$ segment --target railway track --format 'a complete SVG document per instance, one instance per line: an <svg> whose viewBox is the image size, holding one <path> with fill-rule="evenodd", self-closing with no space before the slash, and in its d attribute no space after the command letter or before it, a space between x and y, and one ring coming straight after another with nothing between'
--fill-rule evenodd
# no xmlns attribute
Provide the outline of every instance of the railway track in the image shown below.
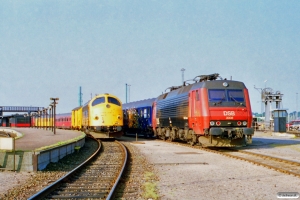
<svg viewBox="0 0 300 200"><path fill-rule="evenodd" d="M130 143L133 141L125 141L119 140L125 145L128 150L128 162L127 166L114 194L112 199L124 199L129 200L134 199L132 200L139 199L156 199L151 195L153 194L149 195L146 190L147 190L155 189L153 183L155 176L152 172L153 170L152 165L148 163L145 157L141 156L140 152ZM148 189L145 188L146 184Z"/></svg>
<svg viewBox="0 0 300 200"><path fill-rule="evenodd" d="M283 173L292 175L296 176L300 178L300 163L298 162L293 161L280 158L266 155L262 154L259 154L243 150L229 149L217 149L213 150L216 151L221 154L230 157L250 162L254 164L263 166Z"/></svg>
<svg viewBox="0 0 300 200"><path fill-rule="evenodd" d="M99 147L97 151L90 157L84 162L73 170L55 182L29 198L30 199L92 199L110 199L122 174L127 161L127 151L125 147L120 143L116 141L111 142L105 142L99 143Z"/></svg>
<svg viewBox="0 0 300 200"><path fill-rule="evenodd" d="M178 145L186 146L191 148L200 149L204 151L212 152L213 153L217 153L228 157L237 159L245 161L271 169L281 172L286 174L293 175L300 178L300 163L294 161L266 155L262 154L255 153L243 150L239 150L231 148L203 148L199 146L191 146L191 145L179 142L170 142L170 143ZM164 142L168 142L170 141L166 141Z"/></svg>

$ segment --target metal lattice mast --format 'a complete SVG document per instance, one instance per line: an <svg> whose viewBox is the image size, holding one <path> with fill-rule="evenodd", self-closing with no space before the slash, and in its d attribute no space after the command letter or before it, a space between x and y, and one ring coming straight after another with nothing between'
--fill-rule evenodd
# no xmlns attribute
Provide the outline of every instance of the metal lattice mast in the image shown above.
<svg viewBox="0 0 300 200"><path fill-rule="evenodd" d="M83 102L82 98L82 94L81 85L79 88L79 106L82 106L82 102Z"/></svg>

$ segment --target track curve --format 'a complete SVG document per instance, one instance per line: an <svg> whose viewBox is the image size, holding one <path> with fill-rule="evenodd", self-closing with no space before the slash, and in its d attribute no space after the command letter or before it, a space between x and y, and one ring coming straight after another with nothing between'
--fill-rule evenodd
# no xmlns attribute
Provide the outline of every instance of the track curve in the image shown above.
<svg viewBox="0 0 300 200"><path fill-rule="evenodd" d="M102 198L110 199L116 186L119 181L122 174L127 161L127 152L125 147L121 143L117 142L99 142L99 147L95 153L80 165L70 172L55 182L29 198L30 199L39 199L43 198L50 199L89 198Z"/></svg>

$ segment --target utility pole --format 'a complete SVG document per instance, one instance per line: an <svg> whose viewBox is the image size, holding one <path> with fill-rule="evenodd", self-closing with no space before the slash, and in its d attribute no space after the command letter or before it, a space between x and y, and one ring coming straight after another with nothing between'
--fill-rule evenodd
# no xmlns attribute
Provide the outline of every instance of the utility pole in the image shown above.
<svg viewBox="0 0 300 200"><path fill-rule="evenodd" d="M298 116L298 93L296 93L296 116L295 120L297 120Z"/></svg>
<svg viewBox="0 0 300 200"><path fill-rule="evenodd" d="M184 73L185 69L183 68L181 69L182 73L182 82L184 85Z"/></svg>
<svg viewBox="0 0 300 200"><path fill-rule="evenodd" d="M55 136L56 133L56 104L59 102L56 102L60 99L58 98L50 98L50 100L54 101L52 102L53 106L53 130Z"/></svg>
<svg viewBox="0 0 300 200"><path fill-rule="evenodd" d="M126 104L127 102L127 82L126 84Z"/></svg>

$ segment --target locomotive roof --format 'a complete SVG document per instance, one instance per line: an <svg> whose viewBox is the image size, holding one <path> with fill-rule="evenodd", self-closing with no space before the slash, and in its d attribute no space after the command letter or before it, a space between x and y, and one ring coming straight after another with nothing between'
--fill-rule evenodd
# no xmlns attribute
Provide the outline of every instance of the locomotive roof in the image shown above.
<svg viewBox="0 0 300 200"><path fill-rule="evenodd" d="M136 108L143 107L152 106L152 104L156 98L149 98L151 99L147 99L133 102L127 103L122 104L123 110L125 109Z"/></svg>
<svg viewBox="0 0 300 200"><path fill-rule="evenodd" d="M238 81L228 80L224 79L226 80L218 80L210 81L200 82L193 84L192 90L199 88L207 88L211 89L226 88L223 85L224 82L228 83L229 87L232 89L242 89L246 88L246 87L243 82Z"/></svg>
<svg viewBox="0 0 300 200"><path fill-rule="evenodd" d="M188 93L189 93L190 90L194 90L200 88L208 88L212 89L225 88L223 85L224 82L228 83L231 89L241 89L246 88L246 87L243 82L238 81L228 80L224 79L226 80L218 80L204 81L191 84L186 86L176 87L170 87L173 88L170 92L166 93L163 94L158 97L157 96L157 100L160 100L173 97L174 96L182 95ZM179 88L178 89L174 89L175 88Z"/></svg>
<svg viewBox="0 0 300 200"><path fill-rule="evenodd" d="M104 93L102 94L98 94L95 96L91 98L93 99L88 100L83 106L83 107L87 106L90 102L100 97L110 97L115 98L121 103L120 99L116 96L108 93ZM77 107L72 110L74 110L78 108L79 108L81 107Z"/></svg>

